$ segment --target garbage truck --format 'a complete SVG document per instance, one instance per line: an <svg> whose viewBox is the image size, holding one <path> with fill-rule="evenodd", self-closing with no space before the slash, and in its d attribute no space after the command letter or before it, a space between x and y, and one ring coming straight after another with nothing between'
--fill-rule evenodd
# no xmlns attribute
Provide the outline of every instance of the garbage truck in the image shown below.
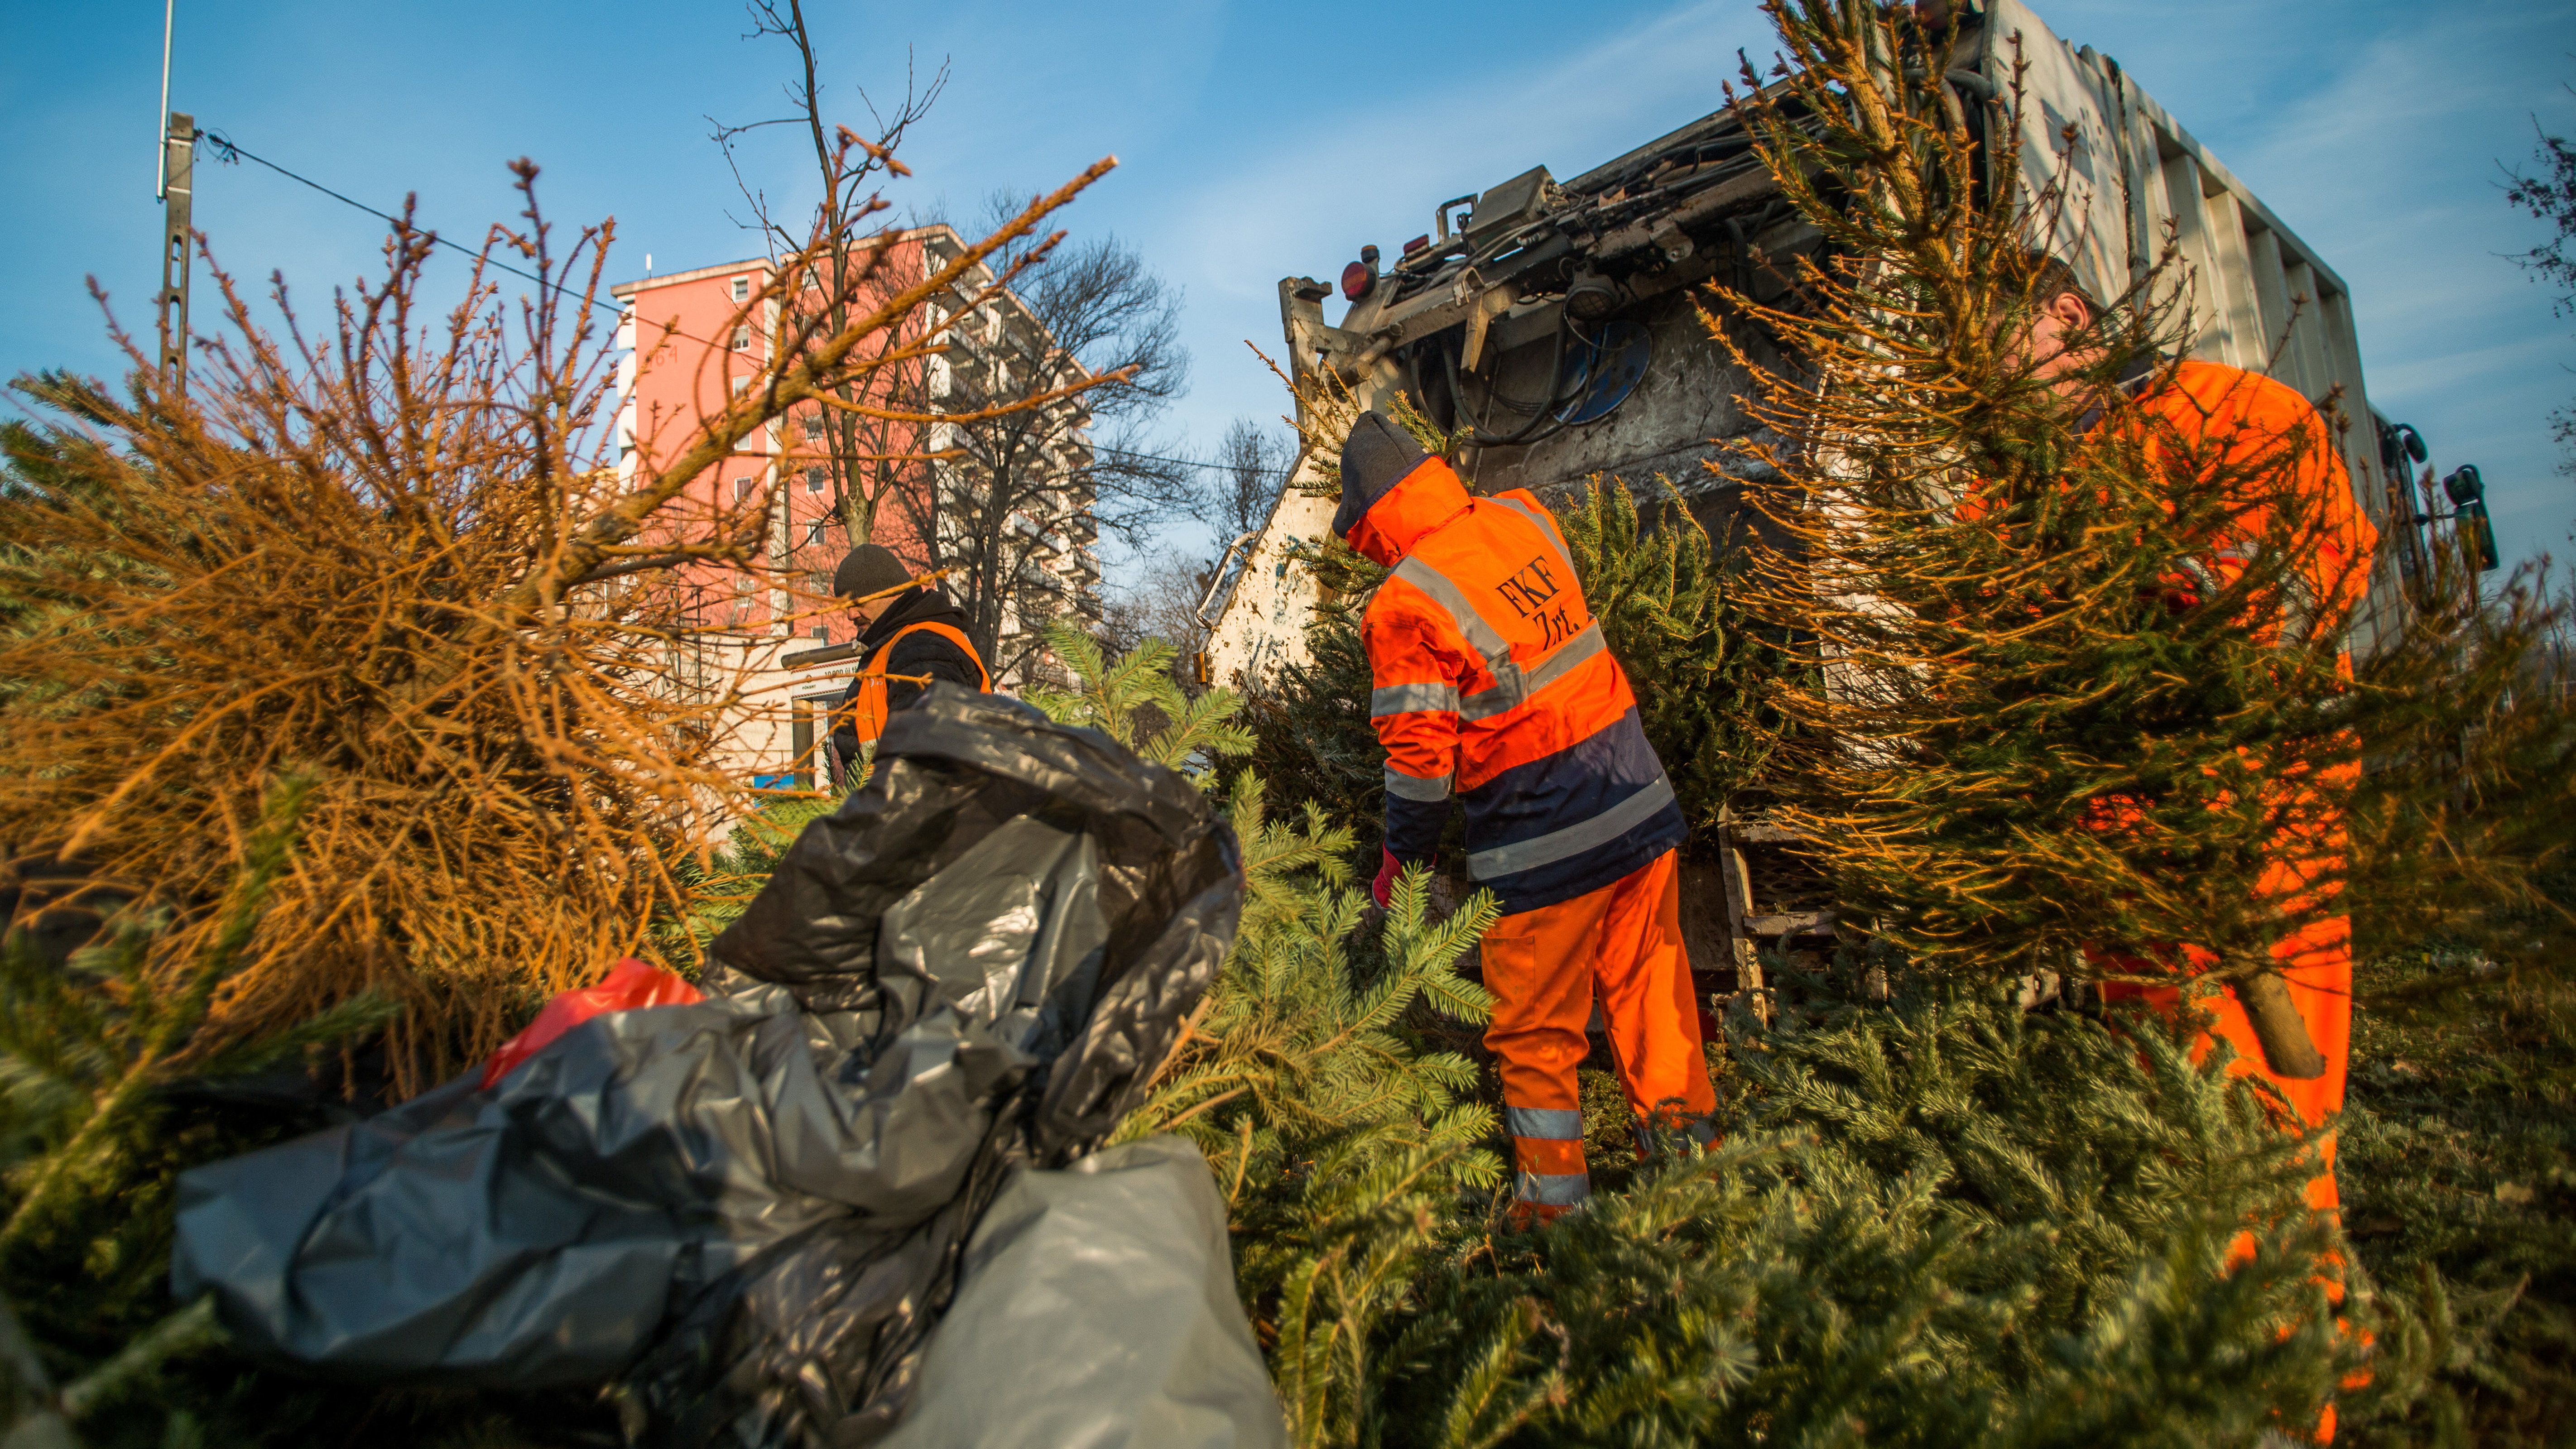
<svg viewBox="0 0 2576 1449"><path fill-rule="evenodd" d="M1297 377L1332 372L1366 404L1406 394L1445 430L1465 429L1458 470L1482 492L1525 487L1551 503L1596 475L1675 493L1714 537L1752 521L1745 495L1764 470L1743 448L1759 427L1738 399L1750 386L1699 311L1704 284L1720 281L1767 303L1785 288L1780 262L1818 245L1757 155L1743 113L1731 105L1562 181L1545 164L1430 207L1422 233L1392 248L1364 244L1332 284L1297 275L1277 283L1285 346ZM2117 297L2151 274L2170 234L2182 260L2158 279L2188 300L2195 356L2279 378L2347 423L2338 436L2356 498L2383 538L2352 646L2366 657L2433 580L2430 525L2449 519L2463 554L2490 568L2495 556L2475 469L2450 474L2440 509L2420 434L2371 411L2346 281L2110 56L2060 40L2022 0L1970 4L1943 74L1973 125L2019 125L2021 176L2011 179L2035 199L2058 187L2050 245L2094 296ZM1684 868L1684 932L1695 962L1738 1001L1759 1001L1762 954L1832 938L1832 892L1799 862L1787 833L1749 820L1698 843ZM1301 550L1324 539L1336 502L1301 491L1313 464L1302 458L1261 529L1236 543L1243 562L1211 597L1201 679L1251 689L1308 656L1306 631L1322 591ZM1982 104L2010 92L2019 65L2021 105L2000 110Z"/></svg>
<svg viewBox="0 0 2576 1449"><path fill-rule="evenodd" d="M1717 279L1769 301L1782 284L1756 257L1791 257L1816 242L1755 155L1743 114L1729 106L1561 182L1545 164L1430 208L1423 233L1391 249L1369 242L1331 284L1299 275L1277 283L1285 345L1296 373L1333 370L1366 401L1405 392L1444 428L1471 427L1459 470L1484 492L1525 486L1547 500L1599 473L1639 486L1663 478L1714 533L1735 515L1758 466L1729 447L1756 428L1737 400L1750 388L1699 318L1699 287ZM2152 267L2171 225L2184 263L2171 280L2189 295L2197 356L2278 377L2321 405L2332 395L2352 424L2341 436L2352 486L2385 541L2355 648L2366 654L2428 568L2424 525L2437 513L2414 430L2387 423L2370 410L2349 287L2330 265L2108 55L2058 39L2023 0L1988 0L1971 8L1945 76L1980 123L2023 59L2022 183L2034 195L2053 180L2064 188L2052 244L2096 296L2119 296ZM1334 503L1299 492L1300 471L1257 533L1238 543L1243 562L1205 616L1212 628L1200 671L1211 683L1257 684L1286 662L1301 661L1318 586L1295 547L1323 538ZM2462 533L2484 529L2474 470L2446 481Z"/></svg>

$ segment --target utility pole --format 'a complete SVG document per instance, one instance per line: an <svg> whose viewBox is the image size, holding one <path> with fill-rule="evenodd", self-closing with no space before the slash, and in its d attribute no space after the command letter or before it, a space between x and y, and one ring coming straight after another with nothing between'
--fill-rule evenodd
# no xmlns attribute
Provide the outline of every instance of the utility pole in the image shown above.
<svg viewBox="0 0 2576 1449"><path fill-rule="evenodd" d="M196 134L192 116L168 110L175 0L165 0L164 44L159 107L155 119L161 124L155 197L166 205L162 249L163 280L157 303L159 319L160 370L176 389L185 390L190 263L193 142Z"/></svg>
<svg viewBox="0 0 2576 1449"><path fill-rule="evenodd" d="M190 269L192 165L195 130L191 115L169 111L164 141L164 185L165 223L163 231L162 286L159 296L160 368L175 387L185 391Z"/></svg>

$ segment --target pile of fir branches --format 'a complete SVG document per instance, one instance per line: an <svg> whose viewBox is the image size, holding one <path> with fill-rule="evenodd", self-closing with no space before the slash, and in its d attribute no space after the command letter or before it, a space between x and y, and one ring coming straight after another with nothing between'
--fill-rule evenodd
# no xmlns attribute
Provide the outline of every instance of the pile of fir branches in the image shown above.
<svg viewBox="0 0 2576 1449"><path fill-rule="evenodd" d="M131 346L124 387L56 374L16 382L38 411L0 426L0 1311L0 1418L7 1443L448 1442L488 1425L513 1440L614 1435L614 1412L594 1396L534 1395L523 1415L495 1395L316 1385L259 1370L222 1350L203 1309L166 1299L175 1181L181 1172L405 1097L486 1056L547 998L631 951L693 962L686 912L724 894L699 848L750 794L721 764L729 732L768 713L745 670L692 668L707 621L689 584L714 569L811 601L816 590L768 548L779 496L716 489L715 468L799 407L891 411L915 462L930 457L929 424L1053 406L1080 387L934 416L878 404L1016 274L985 262L1006 247L1033 263L1053 244L1042 223L1109 166L1105 161L924 275L905 273L875 180L902 171L889 150L844 131L822 150L830 199L726 324L767 329L757 369L680 416L645 415L619 466L614 318L604 308L608 225L584 230L567 253L536 209L533 164L518 163L523 224L493 228L458 301L424 320L432 234L398 220L381 280L338 296L318 328L275 295L282 336L220 270L223 335L195 338L185 385ZM492 270L516 260L541 280L523 302L504 301ZM678 324L645 316L636 366L655 367Z"/></svg>
<svg viewBox="0 0 2576 1449"><path fill-rule="evenodd" d="M1652 516L1640 509L1635 492L1617 480L1595 477L1579 492L1558 501L1554 510L1588 604L1636 694L1641 721L1694 832L1713 829L1725 808L1762 778L1777 744L1778 722L1766 705L1769 680L1782 662L1772 637L1747 611L1741 581L1742 549L1731 540L1723 553L1661 477Z"/></svg>
<svg viewBox="0 0 2576 1449"><path fill-rule="evenodd" d="M2439 1345L2436 1373L2422 1399L2385 1422L2360 1425L2354 1443L2398 1445L2468 1443L2535 1448L2562 1442L2576 1406L2576 984L2550 966L2508 966L2455 946L2397 953L2370 963L2354 1005L2354 1063L2337 1143L2344 1230L2354 1256L2382 1282L2446 1298L2456 1322Z"/></svg>
<svg viewBox="0 0 2576 1449"><path fill-rule="evenodd" d="M2307 1141L2278 1131L2263 1094L2220 1054L2194 1064L2188 1030L2139 1019L2116 1026L2067 1011L2025 1015L2007 994L1902 985L1889 1005L1841 1004L1832 981L1811 984L1817 1009L1721 1047L1726 1147L1710 1157L1648 1158L1584 1212L1533 1235L1507 1229L1502 1135L1455 1037L1483 1020L1487 998L1459 969L1494 908L1482 895L1441 919L1419 872L1408 872L1386 912L1369 910L1351 875L1352 836L1311 803L1287 825L1268 819L1260 775L1245 769L1227 787L1252 897L1237 941L1206 1006L1123 1135L1176 1130L1201 1143L1229 1205L1241 1290L1299 1445L1570 1443L2256 1443L2267 1431L2309 1423L2361 1360L2361 1340L2336 1329L2314 1266L2332 1231L2303 1210ZM2399 1414L2449 1346L2438 1296L2423 1310L2373 1297L2356 1274L2343 1311L2377 1337L2371 1387L2342 1399L2347 1422ZM1066 718L1104 720L1115 711L1056 699ZM1220 719L1235 703L1216 690L1201 705Z"/></svg>
<svg viewBox="0 0 2576 1449"><path fill-rule="evenodd" d="M1833 981L1812 983L1814 1009L1712 1049L1725 1084L1721 1151L1614 1163L1598 1141L1602 1189L1591 1209L1532 1235L1508 1230L1505 1138L1457 1037L1482 1022L1487 1000L1464 968L1493 907L1481 896L1443 917L1415 872L1380 913L1354 885L1352 836L1313 805L1274 820L1257 773L1217 768L1249 747L1227 691L1180 698L1159 645L1115 661L1057 638L1082 686L1040 697L1060 719L1096 726L1221 793L1244 846L1247 901L1241 932L1209 998L1121 1136L1177 1131L1201 1144L1229 1210L1240 1293L1302 1446L1590 1443L2245 1444L2305 1424L2359 1365L2360 1339L2335 1331L2313 1268L2327 1231L2300 1209L2304 1142L2275 1130L2259 1089L2161 1023L2022 1012L2005 996L1905 985L1885 1004L1844 1003ZM268 1380L194 1338L128 1357L160 1399L248 1442L303 1442L368 1423L377 1442L571 1442L601 1423L597 1403L371 1391L330 1400ZM2427 1373L2458 1355L2438 1290L2417 1307L2376 1297L2356 1273L2343 1312L2376 1337L2369 1388L2340 1395L2352 1430L2406 1423ZM809 801L780 801L739 832L723 860L735 886L754 887ZM245 1412L245 1393L278 1408L272 1426ZM150 1357L193 1356L176 1376ZM2252 1257L2231 1252L2250 1225Z"/></svg>
<svg viewBox="0 0 2576 1449"><path fill-rule="evenodd" d="M378 994L358 994L302 1022L208 1042L212 1005L250 963L249 946L290 871L315 782L306 774L273 785L214 911L215 926L184 959L167 950L175 913L152 902L8 888L0 897L16 924L0 936L0 1177L9 1194L0 1223L0 1443L66 1446L78 1443L185 1445L300 1427L299 1394L227 1358L210 1299L177 1305L166 1292L179 1171L321 1125L334 1106L323 1080L349 1081L345 1047L378 1035L400 1006Z"/></svg>

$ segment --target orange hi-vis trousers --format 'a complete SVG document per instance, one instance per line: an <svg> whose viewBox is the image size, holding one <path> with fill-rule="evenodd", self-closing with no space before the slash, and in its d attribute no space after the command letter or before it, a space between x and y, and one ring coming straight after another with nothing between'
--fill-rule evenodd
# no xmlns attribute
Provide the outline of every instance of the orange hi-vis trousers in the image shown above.
<svg viewBox="0 0 2576 1449"><path fill-rule="evenodd" d="M2327 1068L2313 1080L2284 1079L2269 1070L2247 1014L2230 991L2201 999L2198 1005L2215 1019L2194 1045L2194 1060L2202 1060L2218 1038L2227 1040L2235 1052L2230 1074L2259 1077L2279 1091L2297 1117L2296 1129L2314 1129L2343 1109L2350 1056L2353 961L2348 917L2317 920L2273 948L2291 998ZM2101 989L2106 1004L2140 1001L2171 1020L2180 1013L2182 1000L2180 989L2107 981ZM2335 1136L2328 1132L2317 1144L2319 1172L2306 1187L2310 1210L2322 1214L2339 1212L2339 1192L2334 1168ZM2341 1256L2329 1254L2320 1271L2331 1302L2342 1302ZM2309 1438L2314 1443L2332 1443L2336 1430L2336 1408L2329 1404ZM2232 1245L2231 1259L2240 1262L2254 1255L2254 1239L2249 1230ZM2360 1388L2369 1381L2366 1372L2346 1381L2345 1388Z"/></svg>
<svg viewBox="0 0 2576 1449"><path fill-rule="evenodd" d="M1499 918L1482 942L1483 981L1495 1000L1485 1043L1499 1057L1507 1122L1515 1146L1517 1211L1544 1221L1585 1200L1589 1192L1576 1068L1588 1053L1586 1031L1597 992L1624 1089L1642 1124L1686 1133L1704 1146L1713 1136L1714 1093L1703 1052L1689 966L1680 927L1676 854L1670 851L1609 885L1560 903Z"/></svg>
<svg viewBox="0 0 2576 1449"><path fill-rule="evenodd" d="M2230 1074L2259 1077L2278 1091L2297 1115L2299 1129L2317 1128L2343 1108L2350 1053L2353 961L2348 917L2319 919L2274 948L2288 992L2326 1066L2315 1080L2283 1079L2269 1070L2249 1018L2231 991L2222 991L2196 1003L2215 1018L2210 1027L2194 1044L2194 1060L2204 1058L2218 1037L2229 1041L2235 1052ZM2182 1000L2180 989L2108 981L2101 986L2105 1004L2137 1000L2171 1020L2180 1013ZM2321 1213L2338 1211L2339 1199L2334 1170L2335 1138L2330 1132L2317 1144L2319 1171L2306 1192L2311 1210Z"/></svg>

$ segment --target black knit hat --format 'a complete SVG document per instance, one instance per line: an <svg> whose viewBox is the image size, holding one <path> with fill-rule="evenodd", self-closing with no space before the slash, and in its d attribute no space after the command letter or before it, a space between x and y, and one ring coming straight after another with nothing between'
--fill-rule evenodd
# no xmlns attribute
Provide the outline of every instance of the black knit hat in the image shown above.
<svg viewBox="0 0 2576 1449"><path fill-rule="evenodd" d="M903 587L914 577L914 570L890 550L869 542L852 549L835 568L832 591L840 598L852 599Z"/></svg>
<svg viewBox="0 0 2576 1449"><path fill-rule="evenodd" d="M1429 456L1400 425L1376 410L1369 410L1356 419L1343 447L1340 459L1341 503L1331 525L1335 535L1346 539L1372 506Z"/></svg>

